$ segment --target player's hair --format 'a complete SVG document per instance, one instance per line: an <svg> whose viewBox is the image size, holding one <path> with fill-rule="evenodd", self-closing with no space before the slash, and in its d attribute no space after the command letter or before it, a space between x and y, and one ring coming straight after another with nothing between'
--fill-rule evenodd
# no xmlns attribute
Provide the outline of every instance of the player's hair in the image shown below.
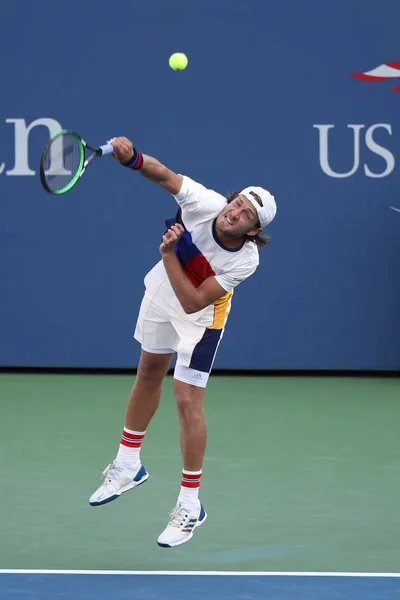
<svg viewBox="0 0 400 600"><path fill-rule="evenodd" d="M271 241L271 237L267 235L262 235L259 233L256 235L246 235L246 241L250 241L254 243L259 247L263 247L267 245ZM226 196L228 204L234 200L240 195L240 191L236 191ZM262 202L259 196L252 191L252 194L257 202L262 206ZM258 220L255 227L261 227L260 223Z"/></svg>

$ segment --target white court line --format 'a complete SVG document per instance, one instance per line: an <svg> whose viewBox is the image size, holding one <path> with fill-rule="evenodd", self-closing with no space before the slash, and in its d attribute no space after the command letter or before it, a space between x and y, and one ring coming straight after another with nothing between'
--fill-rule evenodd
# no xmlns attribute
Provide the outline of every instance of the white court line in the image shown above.
<svg viewBox="0 0 400 600"><path fill-rule="evenodd" d="M301 572L243 571L144 571L122 571L92 570L41 570L19 569L0 569L0 574L59 574L82 575L150 575L169 576L173 575L184 576L264 576L319 577L373 577L400 578L400 573L337 572Z"/></svg>

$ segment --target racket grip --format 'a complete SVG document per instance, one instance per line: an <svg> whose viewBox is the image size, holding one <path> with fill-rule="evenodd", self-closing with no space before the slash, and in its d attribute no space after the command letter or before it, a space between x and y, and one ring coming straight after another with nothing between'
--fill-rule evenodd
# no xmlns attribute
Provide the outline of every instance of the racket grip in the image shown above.
<svg viewBox="0 0 400 600"><path fill-rule="evenodd" d="M113 145L111 144L108 144L100 146L100 150L102 151L102 155L110 154L111 153L115 150Z"/></svg>

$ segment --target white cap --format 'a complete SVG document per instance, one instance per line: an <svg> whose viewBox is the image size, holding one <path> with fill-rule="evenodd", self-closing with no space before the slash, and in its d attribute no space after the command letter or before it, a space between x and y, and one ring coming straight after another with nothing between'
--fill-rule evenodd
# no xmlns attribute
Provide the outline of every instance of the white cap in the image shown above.
<svg viewBox="0 0 400 600"><path fill-rule="evenodd" d="M260 187L254 186L246 187L243 191L239 192L244 195L250 201L257 211L261 227L262 228L266 227L274 218L276 214L277 209L274 196L273 196L266 190ZM259 204L250 192L253 192L258 195L261 199L263 206L260 206Z"/></svg>

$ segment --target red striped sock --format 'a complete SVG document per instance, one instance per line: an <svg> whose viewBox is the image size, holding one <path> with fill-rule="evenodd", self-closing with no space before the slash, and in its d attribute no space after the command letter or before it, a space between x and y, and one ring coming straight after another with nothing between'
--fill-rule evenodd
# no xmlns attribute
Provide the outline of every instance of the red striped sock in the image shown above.
<svg viewBox="0 0 400 600"><path fill-rule="evenodd" d="M199 497L200 481L202 473L202 470L198 471L190 471L182 470L182 477L180 493L178 499L178 503L183 505L186 507L199 507Z"/></svg>
<svg viewBox="0 0 400 600"><path fill-rule="evenodd" d="M116 460L121 463L132 469L137 469L141 466L140 457L141 446L146 432L142 432L134 431L124 427L120 444Z"/></svg>

